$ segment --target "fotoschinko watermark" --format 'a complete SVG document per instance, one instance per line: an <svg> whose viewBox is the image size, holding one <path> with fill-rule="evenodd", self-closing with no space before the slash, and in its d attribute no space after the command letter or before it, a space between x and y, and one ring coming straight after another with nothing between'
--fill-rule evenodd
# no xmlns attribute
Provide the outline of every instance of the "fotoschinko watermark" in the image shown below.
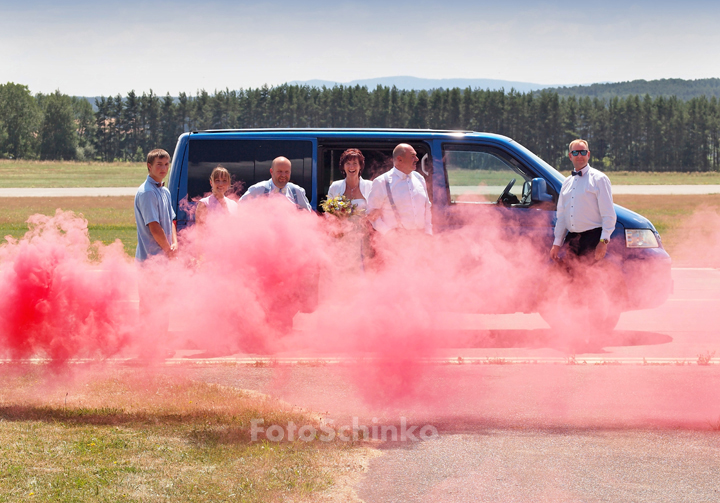
<svg viewBox="0 0 720 503"><path fill-rule="evenodd" d="M352 417L352 425L335 426L330 422L316 427L310 424L297 425L291 420L285 425L276 424L265 426L263 418L251 420L251 441L266 440L273 442L287 441L291 442L297 440L308 442L317 440L327 442L338 440L347 442L363 440L371 440L399 442L413 442L429 440L439 437L439 432L433 425L427 424L422 426L416 425L408 425L406 417L400 417L399 425L391 424L379 424L377 418L373 418L371 425L360 424L359 417Z"/></svg>

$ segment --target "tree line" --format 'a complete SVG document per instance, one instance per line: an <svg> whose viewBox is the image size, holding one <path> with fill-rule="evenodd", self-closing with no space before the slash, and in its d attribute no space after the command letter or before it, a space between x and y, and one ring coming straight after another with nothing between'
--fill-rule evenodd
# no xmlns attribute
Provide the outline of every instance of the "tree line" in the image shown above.
<svg viewBox="0 0 720 503"><path fill-rule="evenodd" d="M696 97L689 100L663 96L655 97L635 95L607 99L561 95L554 91L527 92L455 88L426 91L403 90L381 86L374 89L360 86L321 88L286 84L275 87L208 92L203 89L194 96L182 93L177 97L155 95L153 91L95 98L95 108L84 98L71 97L59 92L32 95L27 86L10 83L0 86L0 157L55 160L142 161L146 152L156 147L164 148L172 154L179 134L192 130L240 128L421 128L482 131L506 135L516 140L559 169L571 169L566 153L569 140L579 137L589 140L593 156L592 165L605 170L650 171L720 171L720 103L716 97Z"/></svg>

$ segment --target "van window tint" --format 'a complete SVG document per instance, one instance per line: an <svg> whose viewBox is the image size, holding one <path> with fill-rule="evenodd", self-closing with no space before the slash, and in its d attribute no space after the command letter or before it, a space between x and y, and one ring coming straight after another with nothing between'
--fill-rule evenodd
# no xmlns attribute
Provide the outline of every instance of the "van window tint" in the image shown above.
<svg viewBox="0 0 720 503"><path fill-rule="evenodd" d="M451 198L455 201L481 201L494 202L512 179L517 179L510 192L521 199L524 182L533 178L525 170L518 161L504 152L494 148L476 145L448 144L443 146L444 152L444 162L446 167Z"/></svg>
<svg viewBox="0 0 720 503"><path fill-rule="evenodd" d="M190 140L189 147L188 172L188 200L203 196L211 190L209 182L210 173L220 163L232 174L233 183L242 182L239 186L234 185L239 196L251 185L270 178L269 170L273 159L279 156L286 156L292 163L291 181L305 189L307 194L312 194L312 142L292 140L216 140L208 139Z"/></svg>

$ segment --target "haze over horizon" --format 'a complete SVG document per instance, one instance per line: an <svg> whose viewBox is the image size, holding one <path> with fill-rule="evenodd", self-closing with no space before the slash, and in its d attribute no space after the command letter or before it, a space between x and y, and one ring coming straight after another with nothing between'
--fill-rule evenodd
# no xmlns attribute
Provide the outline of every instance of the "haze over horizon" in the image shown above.
<svg viewBox="0 0 720 503"><path fill-rule="evenodd" d="M33 93L59 91L76 96L112 95L153 90L158 95L256 87L299 81L347 82L391 76L411 76L421 79L476 79L499 80L547 87L669 78L694 79L720 77L720 60L707 57L707 48L720 47L720 31L713 26L720 4L706 0L693 0L683 3L609 0L582 10L569 0L551 0L540 5L527 0L498 4L486 1L454 0L442 2L427 0L386 2L310 0L302 4L281 0L269 2L217 0L201 4L184 0L171 3L159 0L96 3L88 0L71 0L59 4L45 0L31 0L21 3L0 0L0 14L7 22L0 33L0 83L13 82L27 85Z"/></svg>

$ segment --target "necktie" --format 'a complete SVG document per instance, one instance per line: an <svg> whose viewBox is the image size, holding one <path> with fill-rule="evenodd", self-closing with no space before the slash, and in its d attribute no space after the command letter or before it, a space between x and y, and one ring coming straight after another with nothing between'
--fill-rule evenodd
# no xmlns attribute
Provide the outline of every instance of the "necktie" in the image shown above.
<svg viewBox="0 0 720 503"><path fill-rule="evenodd" d="M164 180L163 182L154 182L155 185L159 188L164 186L165 184Z"/></svg>
<svg viewBox="0 0 720 503"><path fill-rule="evenodd" d="M572 176L582 176L582 171L572 171Z"/></svg>

